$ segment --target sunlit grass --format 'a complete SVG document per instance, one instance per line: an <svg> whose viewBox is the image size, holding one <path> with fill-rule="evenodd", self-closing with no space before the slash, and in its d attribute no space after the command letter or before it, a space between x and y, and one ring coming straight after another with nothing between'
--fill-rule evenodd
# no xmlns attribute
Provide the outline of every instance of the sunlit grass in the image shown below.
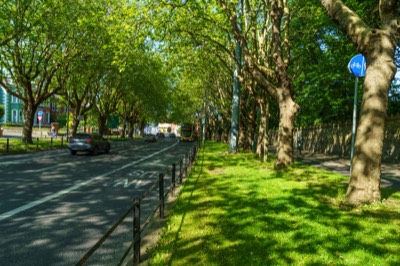
<svg viewBox="0 0 400 266"><path fill-rule="evenodd" d="M284 170L274 170L273 161L261 163L255 159L253 155L244 153L233 155L226 152L228 147L223 144L208 142L204 151L200 151L196 166L193 169L170 215L168 223L156 247L150 250L149 265L335 265L400 265L400 192L384 190L385 202L355 209L344 208L341 204L346 188L347 177L305 165L297 164Z"/></svg>

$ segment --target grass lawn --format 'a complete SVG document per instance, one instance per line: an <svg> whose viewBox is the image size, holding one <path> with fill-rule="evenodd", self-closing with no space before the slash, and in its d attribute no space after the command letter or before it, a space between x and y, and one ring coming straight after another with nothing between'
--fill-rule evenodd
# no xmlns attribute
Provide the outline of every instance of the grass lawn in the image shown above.
<svg viewBox="0 0 400 266"><path fill-rule="evenodd" d="M350 208L341 204L347 187L348 177L298 163L284 170L273 170L273 157L269 163L259 163L251 153L229 154L227 145L213 142L207 142L204 150L200 150L196 163L182 190L178 200L169 214L169 219L156 246L149 251L149 265L332 265L400 265L400 192L382 189L383 203L357 208Z"/></svg>
<svg viewBox="0 0 400 266"><path fill-rule="evenodd" d="M0 138L0 154L18 153L31 152L46 150L59 148L63 148L67 147L67 143L65 138L57 137L59 138L33 138L33 143L29 144L25 143L21 138Z"/></svg>

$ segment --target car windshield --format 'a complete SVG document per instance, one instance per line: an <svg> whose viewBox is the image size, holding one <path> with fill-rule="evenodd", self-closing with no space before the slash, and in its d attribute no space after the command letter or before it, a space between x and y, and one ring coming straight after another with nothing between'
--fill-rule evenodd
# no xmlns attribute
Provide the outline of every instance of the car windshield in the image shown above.
<svg viewBox="0 0 400 266"><path fill-rule="evenodd" d="M73 138L80 139L90 138L92 136L90 134L86 134L78 133L80 134L76 134Z"/></svg>

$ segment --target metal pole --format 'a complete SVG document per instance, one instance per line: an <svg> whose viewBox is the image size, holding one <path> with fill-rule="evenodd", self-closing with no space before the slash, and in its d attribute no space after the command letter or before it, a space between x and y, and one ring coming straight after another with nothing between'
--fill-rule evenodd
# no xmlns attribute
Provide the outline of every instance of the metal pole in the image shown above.
<svg viewBox="0 0 400 266"><path fill-rule="evenodd" d="M140 247L141 243L140 230L140 199L136 197L134 198L133 227L133 239L134 243L133 248L133 262L136 264L140 263Z"/></svg>
<svg viewBox="0 0 400 266"><path fill-rule="evenodd" d="M181 159L180 162L179 178L179 183L182 184L183 180L182 181L183 170L182 172L183 164L183 159Z"/></svg>
<svg viewBox="0 0 400 266"><path fill-rule="evenodd" d="M171 192L174 197L174 193L176 184L176 165L174 162L172 165L172 181L171 179L172 184L172 188Z"/></svg>
<svg viewBox="0 0 400 266"><path fill-rule="evenodd" d="M164 174L160 173L162 174L159 174L159 192L160 210L160 217L161 219L164 218Z"/></svg>
<svg viewBox="0 0 400 266"><path fill-rule="evenodd" d="M354 153L354 149L356 130L357 110L358 86L358 82L359 78L356 76L355 82L354 95L353 115L352 133L351 148L350 169L350 173L351 175L353 160Z"/></svg>

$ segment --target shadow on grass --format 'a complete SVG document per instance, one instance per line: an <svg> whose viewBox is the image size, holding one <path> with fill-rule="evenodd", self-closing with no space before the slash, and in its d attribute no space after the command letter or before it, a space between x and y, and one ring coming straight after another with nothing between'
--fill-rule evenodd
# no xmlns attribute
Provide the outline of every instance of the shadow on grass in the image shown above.
<svg viewBox="0 0 400 266"><path fill-rule="evenodd" d="M349 210L341 209L339 203L346 190L346 177L323 170L300 164L278 171L273 170L273 162L261 164L255 160L251 154L242 154L234 155L221 152L221 144L212 143L207 146L206 151L202 156L201 166L194 169L192 177L186 182L184 190L173 211L173 215L157 247L153 251L151 265L322 265L400 265L400 211L380 204Z"/></svg>

